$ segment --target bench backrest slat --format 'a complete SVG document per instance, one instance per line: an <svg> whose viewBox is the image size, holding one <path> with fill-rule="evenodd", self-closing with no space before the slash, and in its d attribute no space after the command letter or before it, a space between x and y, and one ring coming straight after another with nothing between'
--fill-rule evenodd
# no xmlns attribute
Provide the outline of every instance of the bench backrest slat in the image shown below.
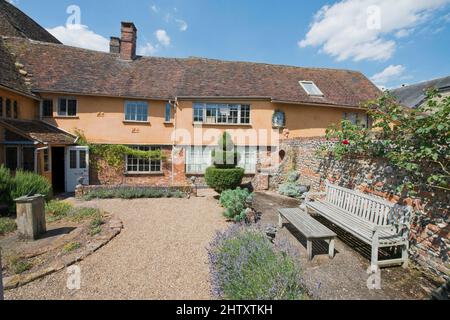
<svg viewBox="0 0 450 320"><path fill-rule="evenodd" d="M358 191L351 190L327 183L326 188L326 201L331 204L354 215L366 220L371 223L382 226L392 224L393 222L393 217L399 218L398 209L396 205L383 199L370 196Z"/></svg>

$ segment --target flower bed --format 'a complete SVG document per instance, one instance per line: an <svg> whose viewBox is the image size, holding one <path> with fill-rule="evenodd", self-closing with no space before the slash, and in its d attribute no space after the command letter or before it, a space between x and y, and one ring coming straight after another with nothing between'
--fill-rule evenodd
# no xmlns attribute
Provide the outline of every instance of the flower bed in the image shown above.
<svg viewBox="0 0 450 320"><path fill-rule="evenodd" d="M192 193L192 187L187 186L173 187L154 187L132 186L79 186L76 191L76 197L88 201L94 199L112 199L116 198L125 199L154 198L183 198Z"/></svg>

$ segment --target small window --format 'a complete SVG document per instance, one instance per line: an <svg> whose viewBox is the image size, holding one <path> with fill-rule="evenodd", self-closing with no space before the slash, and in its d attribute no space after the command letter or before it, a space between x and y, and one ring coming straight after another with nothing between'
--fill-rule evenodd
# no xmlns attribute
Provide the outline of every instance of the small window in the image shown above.
<svg viewBox="0 0 450 320"><path fill-rule="evenodd" d="M363 128L371 128L372 126L372 122L370 116L366 114L362 114L353 112L354 113L348 112L344 112L343 115L343 120L347 120L348 121L354 125L358 125L362 127Z"/></svg>
<svg viewBox="0 0 450 320"><path fill-rule="evenodd" d="M50 162L49 153L49 149L44 149L43 156L43 162L44 172L49 172L50 170Z"/></svg>
<svg viewBox="0 0 450 320"><path fill-rule="evenodd" d="M12 113L11 106L11 101L10 99L6 99L5 107L6 109L6 116L7 118L11 118Z"/></svg>
<svg viewBox="0 0 450 320"><path fill-rule="evenodd" d="M79 153L79 168L82 169L86 169L87 167L87 152L84 150L80 150Z"/></svg>
<svg viewBox="0 0 450 320"><path fill-rule="evenodd" d="M172 108L170 103L166 103L165 112L165 122L167 123L171 122L171 110Z"/></svg>
<svg viewBox="0 0 450 320"><path fill-rule="evenodd" d="M18 169L18 148L16 147L6 147L5 151L5 155L6 157L5 162L6 168L10 169L10 170L14 171Z"/></svg>
<svg viewBox="0 0 450 320"><path fill-rule="evenodd" d="M52 117L53 115L53 100L49 99L44 99L42 103L42 116L45 117Z"/></svg>
<svg viewBox="0 0 450 320"><path fill-rule="evenodd" d="M3 115L3 99L4 98L0 97L0 117L4 116Z"/></svg>
<svg viewBox="0 0 450 320"><path fill-rule="evenodd" d="M125 103L125 121L143 122L147 122L148 120L148 105L146 102L132 101L128 101L126 102Z"/></svg>
<svg viewBox="0 0 450 320"><path fill-rule="evenodd" d="M194 107L193 111L194 113L193 119L195 123L202 123L204 120L204 105L202 104L195 104ZM214 116L214 120L216 118L215 114Z"/></svg>
<svg viewBox="0 0 450 320"><path fill-rule="evenodd" d="M18 109L18 105L17 101L14 101L13 106L13 116L16 120L17 119L19 115L18 116L19 111Z"/></svg>
<svg viewBox="0 0 450 320"><path fill-rule="evenodd" d="M70 169L77 169L77 151L75 150L70 150L70 157L69 161Z"/></svg>
<svg viewBox="0 0 450 320"><path fill-rule="evenodd" d="M77 100L73 98L59 98L58 103L58 116L67 117L75 117L77 114Z"/></svg>
<svg viewBox="0 0 450 320"><path fill-rule="evenodd" d="M308 95L313 96L323 96L323 94L313 81L299 81L299 83Z"/></svg>

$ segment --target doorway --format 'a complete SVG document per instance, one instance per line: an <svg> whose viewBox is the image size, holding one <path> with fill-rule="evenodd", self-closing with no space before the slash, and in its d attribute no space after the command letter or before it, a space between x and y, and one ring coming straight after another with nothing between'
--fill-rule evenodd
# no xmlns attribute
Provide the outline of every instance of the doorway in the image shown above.
<svg viewBox="0 0 450 320"><path fill-rule="evenodd" d="M52 165L52 182L54 193L56 194L65 192L65 147L52 147L51 151Z"/></svg>

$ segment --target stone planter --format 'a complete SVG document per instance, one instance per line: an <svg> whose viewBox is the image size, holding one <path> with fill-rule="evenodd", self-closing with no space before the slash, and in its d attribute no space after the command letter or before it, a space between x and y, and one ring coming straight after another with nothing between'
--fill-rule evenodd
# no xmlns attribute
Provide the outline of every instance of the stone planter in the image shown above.
<svg viewBox="0 0 450 320"><path fill-rule="evenodd" d="M19 235L20 238L34 240L38 239L40 235L44 234L46 232L45 209L45 203L44 196L40 195L36 195L34 196L27 196L16 199L15 198L16 206L17 217L16 221Z"/></svg>

